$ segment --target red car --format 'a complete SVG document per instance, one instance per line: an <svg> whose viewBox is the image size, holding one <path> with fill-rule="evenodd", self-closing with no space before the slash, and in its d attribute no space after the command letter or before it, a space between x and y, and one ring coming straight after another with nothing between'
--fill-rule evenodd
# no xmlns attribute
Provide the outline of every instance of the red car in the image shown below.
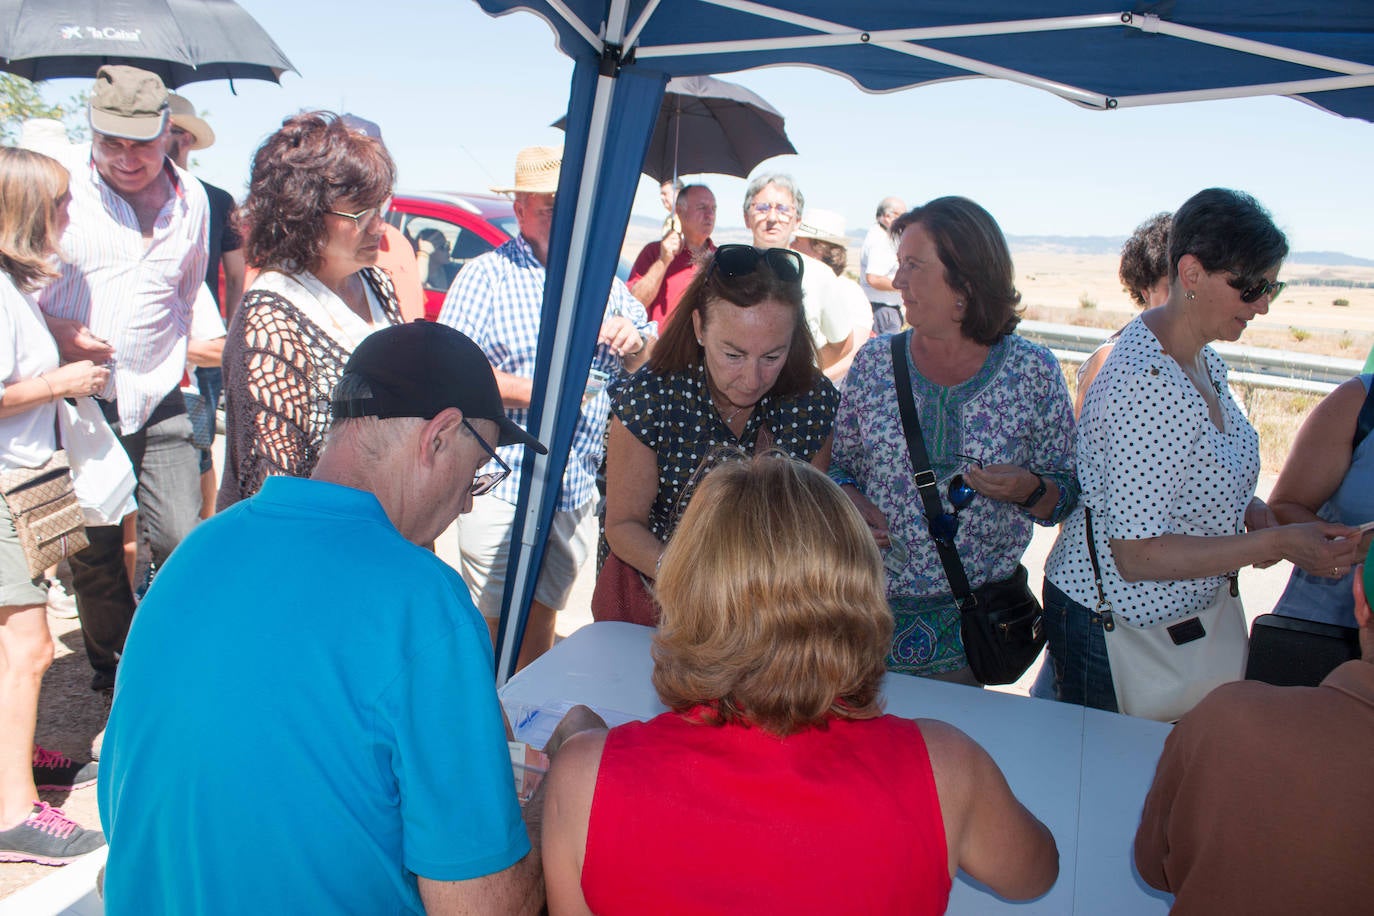
<svg viewBox="0 0 1374 916"><path fill-rule="evenodd" d="M489 194L461 194L449 192L424 192L394 195L387 218L390 223L402 231L417 249L424 241L435 249L421 275L425 299L425 317L431 321L438 318L449 284L467 261L491 250L513 237L518 230L511 199Z"/></svg>
<svg viewBox="0 0 1374 916"><path fill-rule="evenodd" d="M514 236L519 231L511 199L504 196L447 192L398 193L393 197L387 219L389 223L402 231L420 254L426 319L437 320L449 286L467 261L494 249ZM623 282L628 278L631 265L623 259L618 264L617 275Z"/></svg>

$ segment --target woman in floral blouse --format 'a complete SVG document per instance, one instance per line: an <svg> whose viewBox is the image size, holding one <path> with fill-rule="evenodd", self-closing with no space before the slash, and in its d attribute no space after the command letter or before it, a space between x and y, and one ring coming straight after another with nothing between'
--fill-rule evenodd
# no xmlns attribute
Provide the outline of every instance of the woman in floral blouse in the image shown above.
<svg viewBox="0 0 1374 916"><path fill-rule="evenodd" d="M762 451L772 447L822 468L828 460L832 427L840 395L818 369L802 306L801 258L790 250L727 244L719 247L690 284L664 330L647 365L630 378L611 387L612 414L607 451L606 539L613 554L652 580L667 541L684 511L703 464L722 450Z"/></svg>
<svg viewBox="0 0 1374 916"><path fill-rule="evenodd" d="M1012 576L1031 538L1033 523L1056 525L1076 503L1078 489L1073 468L1073 407L1057 360L1047 349L1015 335L1020 297L1014 286L1012 261L1000 228L984 208L965 198L945 197L915 209L894 223L892 232L899 237L896 287L902 294L907 324L905 353L922 432L942 498L957 523L954 542L972 588ZM900 417L889 337L873 340L856 355L836 422L830 477L843 487L870 527L888 568L887 596L896 620L889 670L975 684L959 635L959 614L934 541L925 520Z"/></svg>

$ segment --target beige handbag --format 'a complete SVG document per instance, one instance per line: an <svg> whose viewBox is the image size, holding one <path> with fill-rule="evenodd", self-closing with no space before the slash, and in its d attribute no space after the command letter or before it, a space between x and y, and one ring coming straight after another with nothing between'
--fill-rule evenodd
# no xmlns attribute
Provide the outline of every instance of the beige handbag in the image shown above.
<svg viewBox="0 0 1374 916"><path fill-rule="evenodd" d="M88 545L84 516L76 495L65 451L57 450L43 466L34 469L22 468L0 472L0 491L10 511L19 541L25 555L31 579L42 578L49 567Z"/></svg>
<svg viewBox="0 0 1374 916"><path fill-rule="evenodd" d="M1086 510L1086 532L1099 600L1096 612L1102 616L1107 653L1119 710L1125 714L1169 723L1178 720L1218 685L1243 678L1248 648L1246 624L1235 577L1230 576L1219 586L1206 608L1177 622L1138 627L1122 621L1118 623L1103 592L1101 573L1093 540L1090 508Z"/></svg>

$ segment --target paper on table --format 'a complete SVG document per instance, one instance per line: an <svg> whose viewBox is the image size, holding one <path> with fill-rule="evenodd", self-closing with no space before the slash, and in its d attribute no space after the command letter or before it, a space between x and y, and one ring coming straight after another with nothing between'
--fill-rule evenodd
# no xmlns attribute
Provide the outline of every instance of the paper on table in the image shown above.
<svg viewBox="0 0 1374 916"><path fill-rule="evenodd" d="M571 701L560 701L536 706L503 701L515 740L524 742L536 748L544 748L557 725L571 708L577 704ZM616 710L586 703L611 727L637 721L638 717Z"/></svg>

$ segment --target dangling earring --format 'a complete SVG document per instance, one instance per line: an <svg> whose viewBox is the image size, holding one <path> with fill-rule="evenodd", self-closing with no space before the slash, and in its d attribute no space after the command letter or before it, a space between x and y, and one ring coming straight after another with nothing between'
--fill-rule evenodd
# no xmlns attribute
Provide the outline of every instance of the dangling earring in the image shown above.
<svg viewBox="0 0 1374 916"><path fill-rule="evenodd" d="M1194 290L1190 289L1185 291L1184 298L1189 301L1195 300L1196 294Z"/></svg>

